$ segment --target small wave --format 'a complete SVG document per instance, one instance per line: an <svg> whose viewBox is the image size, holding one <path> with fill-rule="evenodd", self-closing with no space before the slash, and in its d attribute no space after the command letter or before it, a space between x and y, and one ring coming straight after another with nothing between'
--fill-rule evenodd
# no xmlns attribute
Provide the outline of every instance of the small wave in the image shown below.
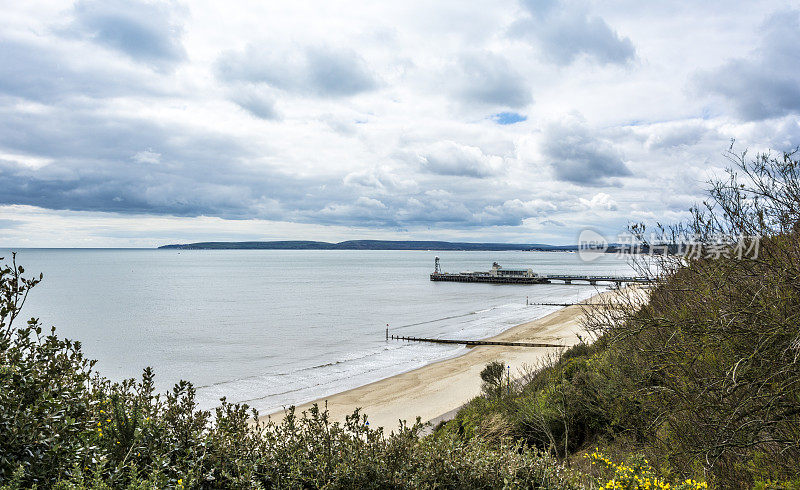
<svg viewBox="0 0 800 490"><path fill-rule="evenodd" d="M301 371L308 371L315 368L307 368L295 371L293 376L280 383L286 389L279 391L270 391L270 387L275 388L274 377L268 374L243 383L233 382L224 387L218 387L198 393L202 401L214 402L223 392L231 401L250 404L263 411L277 409L282 406L297 405L338 392L350 389L398 374L456 354L460 349L415 344L406 346L395 354L373 360L367 359L379 353L362 356L351 362L328 363L322 367L317 367L315 373L302 375Z"/></svg>
<svg viewBox="0 0 800 490"><path fill-rule="evenodd" d="M478 312L471 312L463 314L449 316L431 320L403 325L397 327L393 327L393 330L396 330L409 327L422 325L427 324L434 323L451 319L460 318L477 314Z"/></svg>
<svg viewBox="0 0 800 490"><path fill-rule="evenodd" d="M357 353L332 362L328 362L312 366L304 367L284 372L277 371L266 374L259 374L215 382L197 386L197 389L209 388L243 381L254 380L260 380L267 376L290 376L295 374L322 368L334 366L345 363L368 358L372 356L377 355L386 350L390 350L392 348L384 348L377 351L371 351L367 353Z"/></svg>
<svg viewBox="0 0 800 490"><path fill-rule="evenodd" d="M385 378L464 352L463 348L453 349L425 344L381 344L349 353L339 353L337 360L276 372L270 372L202 386L202 398L212 401L224 392L233 400L253 405L260 410L278 410L281 406L297 405ZM442 324L426 331L431 337L448 338L486 338L498 334L512 326L539 318L560 308L544 307L530 307L517 302L498 305L483 309L394 327L393 330L440 323ZM590 292L576 291L576 296L591 296ZM554 290L552 296L564 296ZM458 319L463 320L448 323L441 323Z"/></svg>

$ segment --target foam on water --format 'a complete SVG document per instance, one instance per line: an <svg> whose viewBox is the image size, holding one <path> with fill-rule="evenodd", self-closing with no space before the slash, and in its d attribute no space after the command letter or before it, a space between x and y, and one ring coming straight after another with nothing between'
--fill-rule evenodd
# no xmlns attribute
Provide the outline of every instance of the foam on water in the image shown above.
<svg viewBox="0 0 800 490"><path fill-rule="evenodd" d="M397 342L392 341L372 350L349 353L334 361L312 367L278 372L206 386L198 387L198 398L202 406L212 406L224 395L228 400L246 403L264 413L270 413L289 406L301 404L389 377L438 361L467 353L467 347L453 345ZM432 338L481 339L496 335L511 327L540 318L561 308L557 306L526 306L523 302L500 305L442 319L436 319L394 329L393 333L404 335L409 328L424 325L430 330L425 335ZM552 302L579 301L590 297L598 291L595 287L578 287L577 291L572 287L550 291L540 296L542 302Z"/></svg>

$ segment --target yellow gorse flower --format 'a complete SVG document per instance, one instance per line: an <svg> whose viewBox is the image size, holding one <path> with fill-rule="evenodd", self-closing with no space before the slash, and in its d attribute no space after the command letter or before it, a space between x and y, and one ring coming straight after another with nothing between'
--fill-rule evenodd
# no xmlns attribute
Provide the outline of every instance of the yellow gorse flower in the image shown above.
<svg viewBox="0 0 800 490"><path fill-rule="evenodd" d="M596 450L590 454L584 456L591 460L591 464L601 463L610 469L614 470L613 478L604 484L603 488L610 489L633 490L649 490L653 489L662 490L703 490L708 488L707 483L688 479L682 483L674 486L668 482L658 478L646 459L642 465L635 464L631 465L624 463L615 463Z"/></svg>

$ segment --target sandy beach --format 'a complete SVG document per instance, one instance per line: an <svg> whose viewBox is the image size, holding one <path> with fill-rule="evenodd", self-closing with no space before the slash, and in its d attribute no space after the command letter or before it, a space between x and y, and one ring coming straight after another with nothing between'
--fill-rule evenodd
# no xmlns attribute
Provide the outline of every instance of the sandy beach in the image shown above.
<svg viewBox="0 0 800 490"><path fill-rule="evenodd" d="M481 382L479 374L486 364L494 360L502 360L511 367L512 377L528 366L534 366L547 355L559 351L554 348L535 348L508 346L478 346L460 356L444 360L404 373L298 406L298 413L311 407L314 402L322 407L325 403L333 420L341 421L357 407L361 408L373 427L382 426L388 431L397 427L400 419L412 422L419 416L424 421L437 421L452 417L457 409L480 393ZM583 309L579 306L568 306L539 319L515 326L488 340L519 342L544 342L562 344L567 347L579 342ZM280 420L284 414L283 410L261 418L269 417L273 420ZM597 300L596 295L584 301L590 303Z"/></svg>

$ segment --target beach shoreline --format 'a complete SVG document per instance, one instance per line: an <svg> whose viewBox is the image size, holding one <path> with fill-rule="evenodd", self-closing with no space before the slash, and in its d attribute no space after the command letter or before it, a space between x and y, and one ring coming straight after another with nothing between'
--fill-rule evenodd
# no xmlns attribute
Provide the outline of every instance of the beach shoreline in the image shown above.
<svg viewBox="0 0 800 490"><path fill-rule="evenodd" d="M398 427L401 419L412 424L419 416L423 422L431 421L435 423L452 418L461 406L480 394L481 383L480 372L490 361L501 360L510 366L511 376L518 375L526 369L534 367L549 355L561 353L561 349L540 347L535 348L508 346L478 346L461 355L438 361L412 370L296 406L296 414L306 411L316 403L321 408L326 408L332 421L342 421L358 407L366 415L372 427L383 427L387 432ZM543 317L514 326L486 340L512 342L544 342L561 344L567 348L579 342L578 334L582 332L581 321L584 307L576 305L562 308ZM270 419L277 422L285 416L286 410L280 410L259 418L263 421ZM591 303L610 292L599 292L580 303Z"/></svg>

